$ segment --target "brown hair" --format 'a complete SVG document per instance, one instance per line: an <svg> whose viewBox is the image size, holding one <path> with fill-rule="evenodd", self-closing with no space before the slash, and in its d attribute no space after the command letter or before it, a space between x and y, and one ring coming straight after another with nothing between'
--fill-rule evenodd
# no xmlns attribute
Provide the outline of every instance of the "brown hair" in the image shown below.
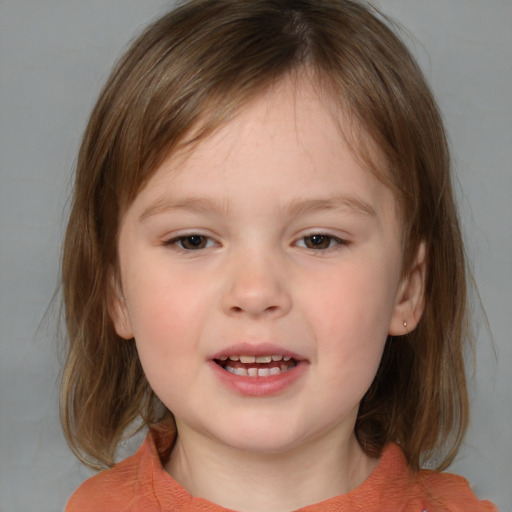
<svg viewBox="0 0 512 512"><path fill-rule="evenodd" d="M449 171L449 157L443 125L435 101L418 67L403 44L377 13L351 0L192 0L152 24L132 45L111 74L92 113L79 154L72 207L64 245L62 269L62 283L69 348L61 388L61 415L64 431L74 452L89 465L112 465L116 447L129 426L140 417L143 423L172 422L172 415L155 396L145 377L133 342L118 338L109 315L112 269L117 266L116 242L119 217L167 155L210 134L276 81L305 69L318 86L356 121L351 147L395 193L403 227L404 273L408 270L421 242L426 247L425 311L416 329L404 336L388 338L378 375L362 401L356 425L356 435L367 454L376 458L387 441L399 442L412 469L444 447L441 469L453 459L467 427L468 406L463 353L467 322L465 259ZM385 172L372 166L371 147L376 148L389 165Z"/></svg>

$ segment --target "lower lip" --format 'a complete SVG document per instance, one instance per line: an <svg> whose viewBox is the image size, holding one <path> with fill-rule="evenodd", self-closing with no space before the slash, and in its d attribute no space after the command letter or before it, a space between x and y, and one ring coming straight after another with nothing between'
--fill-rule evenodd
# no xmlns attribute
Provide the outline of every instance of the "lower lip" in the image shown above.
<svg viewBox="0 0 512 512"><path fill-rule="evenodd" d="M289 370L278 374L264 377L256 377L240 376L229 372L213 361L210 361L210 365L215 374L222 384L240 395L261 397L264 396L270 396L278 394L290 387L304 374L308 366L307 361L299 361L296 366Z"/></svg>

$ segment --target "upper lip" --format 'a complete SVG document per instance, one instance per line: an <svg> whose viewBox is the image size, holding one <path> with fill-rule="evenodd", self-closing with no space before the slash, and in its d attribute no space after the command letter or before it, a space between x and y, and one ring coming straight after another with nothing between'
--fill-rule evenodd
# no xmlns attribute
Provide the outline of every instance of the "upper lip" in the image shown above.
<svg viewBox="0 0 512 512"><path fill-rule="evenodd" d="M297 361L305 360L306 358L299 354L272 343L265 342L263 343L239 343L231 345L212 355L211 358L213 360L234 355L239 356L243 355L248 356L255 356L278 355L287 356L296 360Z"/></svg>

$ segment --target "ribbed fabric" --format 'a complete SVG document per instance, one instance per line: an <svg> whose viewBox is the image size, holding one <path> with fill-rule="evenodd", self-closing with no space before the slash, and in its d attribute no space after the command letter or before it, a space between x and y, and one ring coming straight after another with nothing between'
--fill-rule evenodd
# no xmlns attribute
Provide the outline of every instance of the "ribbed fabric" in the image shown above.
<svg viewBox="0 0 512 512"><path fill-rule="evenodd" d="M102 472L83 483L72 496L66 508L66 512L227 512L228 510L201 498L193 497L164 470L161 461L167 459L173 442L173 436L171 432L156 428L151 430L138 452L109 470ZM426 470L416 473L409 469L401 449L394 443L386 447L376 468L363 484L349 493L326 500L300 509L301 512L499 512L489 501L479 501L470 489L466 480L459 476Z"/></svg>

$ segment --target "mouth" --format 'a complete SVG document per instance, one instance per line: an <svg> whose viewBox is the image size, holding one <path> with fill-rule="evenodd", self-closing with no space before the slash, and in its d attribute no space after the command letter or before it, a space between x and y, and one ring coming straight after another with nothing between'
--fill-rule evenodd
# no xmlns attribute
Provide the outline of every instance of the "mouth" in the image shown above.
<svg viewBox="0 0 512 512"><path fill-rule="evenodd" d="M307 372L310 362L304 357L270 343L263 343L255 344L241 343L225 349L211 356L209 362L221 384L238 395L246 397L268 397L278 395L295 386Z"/></svg>
<svg viewBox="0 0 512 512"><path fill-rule="evenodd" d="M217 357L213 361L224 370L237 376L253 378L275 376L289 371L297 366L298 360L291 356L279 354L265 355L256 355L231 354Z"/></svg>

